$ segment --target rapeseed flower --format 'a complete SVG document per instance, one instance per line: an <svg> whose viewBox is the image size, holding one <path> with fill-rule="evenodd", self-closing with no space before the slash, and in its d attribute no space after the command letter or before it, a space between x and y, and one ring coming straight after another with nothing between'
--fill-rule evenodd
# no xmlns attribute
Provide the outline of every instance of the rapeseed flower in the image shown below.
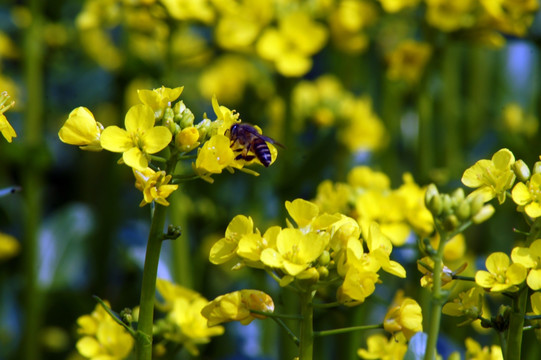
<svg viewBox="0 0 541 360"><path fill-rule="evenodd" d="M526 281L528 285L532 290L536 291L541 289L541 239L538 239L532 242L528 248L524 247L516 247L512 250L511 254L511 258L514 263L522 264L525 268L529 269L528 274Z"/></svg>
<svg viewBox="0 0 541 360"><path fill-rule="evenodd" d="M473 322L482 316L483 312L483 297L484 291L481 287L475 286L466 291L459 293L457 297L443 305L442 312L446 315L458 317L465 316L467 319L459 325L464 325Z"/></svg>
<svg viewBox="0 0 541 360"><path fill-rule="evenodd" d="M427 7L426 14L426 21L432 26L438 29L446 32L450 32L465 28L471 28L475 23L476 19L473 12L476 5L476 0L426 0Z"/></svg>
<svg viewBox="0 0 541 360"><path fill-rule="evenodd" d="M262 58L273 62L278 72L285 76L292 77L297 77L305 74L312 68L312 61L311 56L321 50L325 44L328 36L326 28L312 19L306 12L298 12L290 13L280 18L278 28L270 27L266 28L261 35L256 45L256 51Z"/></svg>
<svg viewBox="0 0 541 360"><path fill-rule="evenodd" d="M528 314L529 315L533 315L540 316L541 314L541 292L534 292L530 297L531 306L533 312ZM541 325L541 320L537 319L538 320L532 320L532 325L534 325L535 333L538 340L541 341L541 327L538 325Z"/></svg>
<svg viewBox="0 0 541 360"><path fill-rule="evenodd" d="M100 140L101 134L104 129L103 125L96 121L90 110L85 107L78 107L71 112L68 118L58 133L60 140L65 143L79 146L82 150L97 151L101 151L102 148Z"/></svg>
<svg viewBox="0 0 541 360"><path fill-rule="evenodd" d="M132 336L107 313L100 303L99 303L91 314L82 316L77 319L78 328L77 333L83 336L77 342L76 347L79 353L86 358L93 360L99 360L103 359L114 360L120 360L124 359L130 354L134 344L134 340Z"/></svg>
<svg viewBox="0 0 541 360"><path fill-rule="evenodd" d="M487 359L494 360L504 360L501 347L497 345L487 346L481 348L481 345L471 338L466 338L465 342L466 350L466 360L483 360Z"/></svg>
<svg viewBox="0 0 541 360"><path fill-rule="evenodd" d="M384 329L394 335L397 333L402 332L408 340L416 333L423 330L422 323L423 318L421 308L415 300L404 296L403 291L399 290L396 295L391 306L387 312L384 319L383 324Z"/></svg>
<svg viewBox="0 0 541 360"><path fill-rule="evenodd" d="M114 152L123 153L122 160L129 166L137 170L143 170L148 167L150 154L156 153L164 149L172 140L172 135L168 128L161 126L154 126L155 122L155 117L153 109L147 105L140 104L132 107L128 110L125 119L126 130L116 126L109 126L101 133L101 144L104 149Z"/></svg>
<svg viewBox="0 0 541 360"><path fill-rule="evenodd" d="M536 218L541 216L541 173L534 173L526 183L518 182L514 187L512 191L512 200L518 205L520 210L526 213L530 218Z"/></svg>
<svg viewBox="0 0 541 360"><path fill-rule="evenodd" d="M375 285L379 280L379 275L374 271L365 268L356 263L349 267L342 284L337 291L337 300L347 306L354 306L364 302L366 298L372 294L375 290Z"/></svg>
<svg viewBox="0 0 541 360"><path fill-rule="evenodd" d="M432 51L431 46L427 43L419 42L412 40L405 40L399 44L396 49L391 52L387 55L388 68L387 73L387 77L392 80L403 80L410 84L414 84L418 83L422 76L424 69L430 58Z"/></svg>
<svg viewBox="0 0 541 360"><path fill-rule="evenodd" d="M272 226L266 230L264 234L262 235L258 232L246 235L241 237L238 243L238 247L236 252L250 267L259 268L265 267L261 261L261 253L268 248L276 248L276 239L281 230L280 226Z"/></svg>
<svg viewBox="0 0 541 360"><path fill-rule="evenodd" d="M376 23L378 16L378 10L374 3L358 0L347 0L338 2L329 16L329 26L333 43L337 48L346 53L354 55L361 53L368 48L370 39L366 31L368 28Z"/></svg>
<svg viewBox="0 0 541 360"><path fill-rule="evenodd" d="M4 114L7 110L14 106L14 100L5 105L8 101L10 97L6 91L5 91L0 94L0 131L6 140L10 143L12 142L12 138L16 137L17 135L15 131L9 122Z"/></svg>
<svg viewBox="0 0 541 360"><path fill-rule="evenodd" d="M136 181L135 187L142 192L144 197L140 204L141 207L154 201L162 206L166 206L170 205L166 198L179 187L175 184L169 184L173 176L165 174L165 171L155 171L150 168L147 168L142 170L138 170L134 168L133 171Z"/></svg>
<svg viewBox="0 0 541 360"><path fill-rule="evenodd" d="M221 239L213 245L210 251L209 260L214 264L222 264L230 260L236 256L237 251L240 240L245 236L254 234L254 226L252 218L241 215L237 215L232 219L227 228L225 233L225 237ZM259 234L259 230L256 229L256 234Z"/></svg>
<svg viewBox="0 0 541 360"><path fill-rule="evenodd" d="M496 252L488 256L485 263L486 265L487 271L482 270L477 272L475 276L475 282L480 286L484 288L489 288L491 292L498 292L507 291L512 292L518 290L518 286L527 278L527 269L522 264L516 263L510 263L510 260L506 253Z"/></svg>
<svg viewBox="0 0 541 360"><path fill-rule="evenodd" d="M274 310L274 304L272 298L267 294L261 291L244 289L244 290L237 291L220 296L213 300L204 307L201 312L203 316L207 319L209 327L217 325L226 322L237 321L246 326L256 318L262 319L267 318L263 315L257 314L250 312L253 310L272 313Z"/></svg>
<svg viewBox="0 0 541 360"><path fill-rule="evenodd" d="M465 171L462 177L463 184L469 187L477 189L467 196L472 198L478 195L482 195L485 202L497 197L501 205L505 200L507 190L511 188L515 182L516 176L511 167L515 162L515 158L512 152L507 149L501 149L493 155L491 160L482 159L477 162Z"/></svg>
<svg viewBox="0 0 541 360"><path fill-rule="evenodd" d="M163 312L167 312L172 310L173 304L175 299L180 298L185 298L189 300L192 300L200 296L201 296L198 292L171 282L167 280L161 278L157 278L156 283L156 290L160 295L162 299L158 300L157 307Z"/></svg>
<svg viewBox="0 0 541 360"><path fill-rule="evenodd" d="M420 1L421 0L379 0L382 6L385 11L391 13L395 13L407 8L409 8L417 6Z"/></svg>
<svg viewBox="0 0 541 360"><path fill-rule="evenodd" d="M151 107L155 114L155 118L161 118L165 109L168 107L171 107L171 103L176 100L180 96L182 92L184 87L170 88L163 87L151 90L144 89L137 90L138 96L142 103Z"/></svg>
<svg viewBox="0 0 541 360"><path fill-rule="evenodd" d="M367 349L359 349L357 353L360 358L367 359L375 359L388 360L403 359L408 348L407 341L403 333L398 333L397 335L389 338L383 334L375 334L368 337L367 342Z"/></svg>
<svg viewBox="0 0 541 360"><path fill-rule="evenodd" d="M21 247L19 243L16 238L8 234L0 233L0 261L8 259L14 256L19 253Z"/></svg>

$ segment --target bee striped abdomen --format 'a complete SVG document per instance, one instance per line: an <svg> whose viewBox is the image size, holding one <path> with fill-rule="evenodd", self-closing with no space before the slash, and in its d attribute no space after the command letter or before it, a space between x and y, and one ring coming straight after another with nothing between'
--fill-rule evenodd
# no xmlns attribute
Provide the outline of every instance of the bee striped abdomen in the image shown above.
<svg viewBox="0 0 541 360"><path fill-rule="evenodd" d="M264 140L260 139L255 139L253 142L253 149L254 153L260 162L266 167L267 167L271 164L272 160L271 153L268 146Z"/></svg>

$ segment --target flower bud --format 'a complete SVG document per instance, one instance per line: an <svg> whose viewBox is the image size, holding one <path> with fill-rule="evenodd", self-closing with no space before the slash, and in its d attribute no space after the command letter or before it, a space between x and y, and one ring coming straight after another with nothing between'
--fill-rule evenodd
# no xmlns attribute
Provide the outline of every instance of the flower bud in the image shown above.
<svg viewBox="0 0 541 360"><path fill-rule="evenodd" d="M179 132L175 137L175 144L181 151L186 152L191 150L196 147L200 144L198 141L200 135L198 131L195 127L188 127Z"/></svg>
<svg viewBox="0 0 541 360"><path fill-rule="evenodd" d="M179 124L182 129L189 127L192 127L194 123L194 116L190 109L186 107L182 100L176 103L173 109L175 115L174 116L175 121Z"/></svg>
<svg viewBox="0 0 541 360"><path fill-rule="evenodd" d="M205 118L195 126L199 133L199 141L202 142L207 138L207 135L211 127L212 123L210 119L206 118Z"/></svg>
<svg viewBox="0 0 541 360"><path fill-rule="evenodd" d="M477 214L480 211L484 204L484 199L483 195L476 195L475 197L471 198L470 199L470 205L471 215L473 216Z"/></svg>
<svg viewBox="0 0 541 360"><path fill-rule="evenodd" d="M455 189L451 195L453 201L456 202L457 206L465 197L465 194L463 188L460 187L460 188Z"/></svg>
<svg viewBox="0 0 541 360"><path fill-rule="evenodd" d="M525 182L529 179L531 174L530 170L526 164L523 160L517 160L512 166L512 168L516 176L519 181Z"/></svg>
<svg viewBox="0 0 541 360"><path fill-rule="evenodd" d="M533 174L541 173L541 161L539 161L537 162L533 165Z"/></svg>
<svg viewBox="0 0 541 360"><path fill-rule="evenodd" d="M479 224L487 220L494 214L495 210L493 206L489 204L484 206L472 217L472 221L476 224Z"/></svg>
<svg viewBox="0 0 541 360"><path fill-rule="evenodd" d="M434 216L438 216L442 213L443 207L442 198L438 193L438 195L431 198L427 207L431 212Z"/></svg>
<svg viewBox="0 0 541 360"><path fill-rule="evenodd" d="M471 215L471 207L470 202L464 199L458 204L456 211L455 209L455 213L459 220L464 221L468 219Z"/></svg>
<svg viewBox="0 0 541 360"><path fill-rule="evenodd" d="M443 213L448 214L452 214L453 212L453 202L451 198L448 194L444 194L440 197L442 197L442 209Z"/></svg>
<svg viewBox="0 0 541 360"><path fill-rule="evenodd" d="M438 196L439 198L439 192L435 184L432 183L428 185L428 186L425 193L425 204L428 208L428 206L430 202L433 197Z"/></svg>
<svg viewBox="0 0 541 360"><path fill-rule="evenodd" d="M329 275L329 271L327 267L323 266L319 266L317 269L317 270L319 274L319 278L323 279L327 277Z"/></svg>
<svg viewBox="0 0 541 360"><path fill-rule="evenodd" d="M320 256L318 260L319 264L324 266L328 264L331 258L330 259L330 254L328 250L324 250Z"/></svg>

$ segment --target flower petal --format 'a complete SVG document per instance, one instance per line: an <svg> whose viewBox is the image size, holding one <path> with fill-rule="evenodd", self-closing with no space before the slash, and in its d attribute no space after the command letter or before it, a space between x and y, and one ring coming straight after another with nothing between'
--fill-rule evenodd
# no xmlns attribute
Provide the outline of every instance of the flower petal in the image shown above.
<svg viewBox="0 0 541 360"><path fill-rule="evenodd" d="M103 148L112 152L124 152L134 147L133 141L126 130L122 129L117 126L109 126L102 131L101 138L101 145Z"/></svg>

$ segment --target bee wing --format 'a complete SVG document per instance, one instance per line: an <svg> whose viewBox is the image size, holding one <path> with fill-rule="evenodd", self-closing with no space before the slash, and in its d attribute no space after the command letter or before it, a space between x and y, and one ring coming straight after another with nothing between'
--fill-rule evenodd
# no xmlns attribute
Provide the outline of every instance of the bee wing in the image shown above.
<svg viewBox="0 0 541 360"><path fill-rule="evenodd" d="M244 128L242 129L257 137L258 138L263 140L272 144L275 144L283 148L285 148L285 146L277 142L273 139L258 132L258 129L250 125L246 124L247 126L242 127Z"/></svg>

